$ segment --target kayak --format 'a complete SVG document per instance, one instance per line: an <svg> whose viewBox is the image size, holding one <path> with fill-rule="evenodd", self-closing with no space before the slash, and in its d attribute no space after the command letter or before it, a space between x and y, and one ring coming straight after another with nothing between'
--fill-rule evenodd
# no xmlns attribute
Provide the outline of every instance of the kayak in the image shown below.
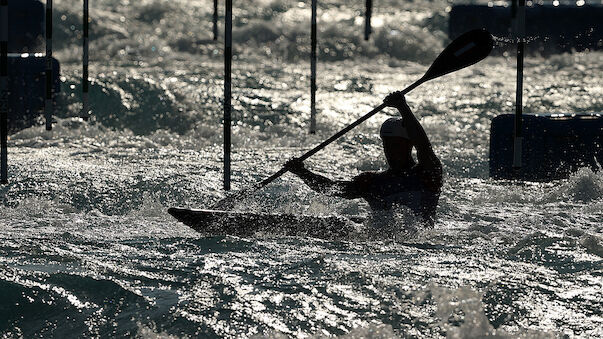
<svg viewBox="0 0 603 339"><path fill-rule="evenodd" d="M197 209L175 208L169 208L167 212L181 222L198 232L209 235L229 235L243 237L258 235L303 236L324 239L337 239L346 238L356 233L364 219L358 218L349 219L337 216L317 216L282 214L271 214Z"/></svg>

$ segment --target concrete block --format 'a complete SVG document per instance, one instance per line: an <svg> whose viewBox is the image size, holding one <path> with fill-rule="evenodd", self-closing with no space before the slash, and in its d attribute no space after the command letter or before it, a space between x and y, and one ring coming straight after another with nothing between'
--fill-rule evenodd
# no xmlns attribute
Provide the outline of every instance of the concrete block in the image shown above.
<svg viewBox="0 0 603 339"><path fill-rule="evenodd" d="M28 55L26 54L9 54L8 60L9 92L9 104L8 123L9 133L34 125L43 112L45 96L45 78L46 60L43 54ZM60 67L58 61L53 58L53 89L54 93L60 92Z"/></svg>
<svg viewBox="0 0 603 339"><path fill-rule="evenodd" d="M499 115L492 120L490 139L490 154L489 158L490 176L496 179L513 179L533 181L548 181L567 177L573 172L582 167L589 167L596 171L603 162L603 113L580 113L576 114L523 114L523 124L522 167L518 170L512 169L514 114Z"/></svg>
<svg viewBox="0 0 603 339"><path fill-rule="evenodd" d="M603 6L594 4L580 6L572 5L538 5L526 7L526 34L529 39L525 49L529 53L540 53L545 55L554 53L603 49ZM465 5L457 5L452 7L449 19L449 36L451 40L465 32L477 28L485 28L495 36L503 38L512 38L511 29L511 6ZM503 46L497 46L493 52L498 53L515 50L517 44L510 43Z"/></svg>

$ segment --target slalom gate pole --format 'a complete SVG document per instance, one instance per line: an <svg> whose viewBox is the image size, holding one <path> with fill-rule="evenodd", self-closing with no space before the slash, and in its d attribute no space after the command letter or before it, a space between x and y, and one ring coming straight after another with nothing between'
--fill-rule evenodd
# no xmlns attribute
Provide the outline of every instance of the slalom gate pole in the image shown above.
<svg viewBox="0 0 603 339"><path fill-rule="evenodd" d="M523 100L522 96L523 92L523 80L525 33L525 0L513 0L519 2L516 8L515 19L515 25L514 29L517 40L517 68L516 91L516 101L514 125L513 161L513 168L518 169L522 167L522 128Z"/></svg>
<svg viewBox="0 0 603 339"><path fill-rule="evenodd" d="M89 0L83 0L83 62L82 85L82 97L83 103L81 116L86 122L89 118L90 113L89 112Z"/></svg>
<svg viewBox="0 0 603 339"><path fill-rule="evenodd" d="M367 42L369 39L370 35L372 31L371 23L372 11L373 4L372 0L366 0L365 24L365 31L364 38Z"/></svg>
<svg viewBox="0 0 603 339"><path fill-rule="evenodd" d="M312 0L311 27L311 93L311 112L310 131L311 135L316 133L316 92L317 88L316 85L317 51L316 52L317 44L317 0Z"/></svg>
<svg viewBox="0 0 603 339"><path fill-rule="evenodd" d="M47 0L46 3L46 67L45 75L46 81L45 114L46 124L46 130L48 131L52 130L53 101L53 69L52 46L52 26L53 28L52 19L52 0Z"/></svg>
<svg viewBox="0 0 603 339"><path fill-rule="evenodd" d="M223 134L224 140L224 181L223 185L225 190L230 190L231 176L231 94L232 52L232 0L225 0L225 42L224 57L225 69L224 92L224 115L223 122L224 130Z"/></svg>
<svg viewBox="0 0 603 339"><path fill-rule="evenodd" d="M214 6L213 19L213 39L215 42L218 38L218 0L214 0L213 2Z"/></svg>
<svg viewBox="0 0 603 339"><path fill-rule="evenodd" d="M0 74L0 157L0 184L8 184L8 167L7 163L8 153L7 141L8 137L8 0L0 0Z"/></svg>

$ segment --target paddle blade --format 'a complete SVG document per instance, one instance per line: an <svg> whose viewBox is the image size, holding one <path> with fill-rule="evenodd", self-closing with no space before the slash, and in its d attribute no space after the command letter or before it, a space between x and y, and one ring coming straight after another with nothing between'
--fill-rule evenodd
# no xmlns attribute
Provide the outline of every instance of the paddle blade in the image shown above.
<svg viewBox="0 0 603 339"><path fill-rule="evenodd" d="M476 29L465 33L450 43L439 55L424 76L424 80L430 80L435 78L458 70L474 64L480 61L489 55L493 47L493 39L490 33L484 29Z"/></svg>

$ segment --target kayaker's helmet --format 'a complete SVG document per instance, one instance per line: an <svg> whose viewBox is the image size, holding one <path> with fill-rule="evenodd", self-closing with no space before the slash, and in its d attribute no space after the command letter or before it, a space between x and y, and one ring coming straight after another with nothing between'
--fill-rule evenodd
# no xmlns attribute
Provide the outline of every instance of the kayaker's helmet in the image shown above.
<svg viewBox="0 0 603 339"><path fill-rule="evenodd" d="M402 118L397 117L387 119L382 125L380 129L380 136L383 142L384 151L387 162L391 169L397 171L409 168L415 164L414 160L412 157L412 144L405 127Z"/></svg>
<svg viewBox="0 0 603 339"><path fill-rule="evenodd" d="M392 137L400 137L406 139L410 139L403 123L403 119L398 117L393 117L386 120L382 125L380 129L380 135L381 139L384 139Z"/></svg>

